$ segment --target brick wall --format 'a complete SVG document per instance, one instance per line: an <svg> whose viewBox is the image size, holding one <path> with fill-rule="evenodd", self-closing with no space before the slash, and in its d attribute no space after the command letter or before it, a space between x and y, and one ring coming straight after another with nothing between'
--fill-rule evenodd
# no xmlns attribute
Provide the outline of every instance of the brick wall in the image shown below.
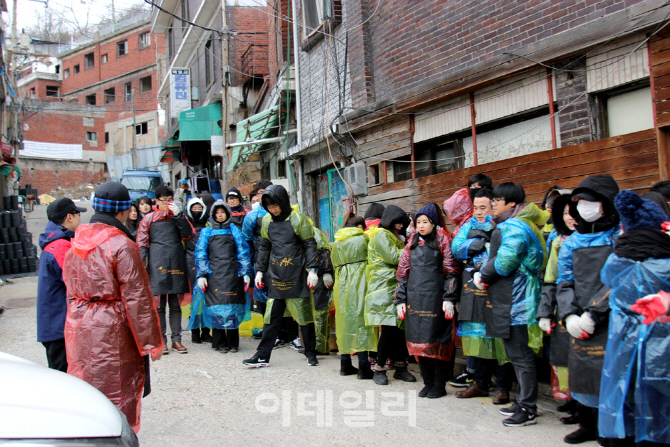
<svg viewBox="0 0 670 447"><path fill-rule="evenodd" d="M28 159L22 158L19 163L22 170L23 175L20 181L21 185L30 184L32 188L37 189L39 194L47 193L62 188L69 188L90 183L97 184L106 181L106 164L86 161L47 160L41 159Z"/></svg>
<svg viewBox="0 0 670 447"><path fill-rule="evenodd" d="M47 97L46 92L48 86L57 87L59 90L59 95L62 95L62 86L61 82L57 81L42 79L36 79L18 88L19 96L27 98L55 101L60 101L60 97ZM30 92L33 87L35 90L35 95L33 98Z"/></svg>
<svg viewBox="0 0 670 447"><path fill-rule="evenodd" d="M290 52L293 53L293 46L292 13L289 9L289 2L292 0L272 0L268 2L267 10L268 12L266 25L268 32L268 61L270 78L270 82L268 86L271 90L276 84L280 73L286 66L286 61L287 53L290 44ZM300 6L296 4L301 2L296 2L290 7ZM287 16L291 21L284 20Z"/></svg>
<svg viewBox="0 0 670 447"><path fill-rule="evenodd" d="M226 9L227 24L230 29L239 33L230 40L229 53L229 64L231 69L230 80L232 86L242 85L247 79L240 73L243 71L242 60L244 54L250 45L254 45L254 75L262 77L268 74L268 29L269 7L257 6L229 6ZM217 57L221 55L220 50Z"/></svg>

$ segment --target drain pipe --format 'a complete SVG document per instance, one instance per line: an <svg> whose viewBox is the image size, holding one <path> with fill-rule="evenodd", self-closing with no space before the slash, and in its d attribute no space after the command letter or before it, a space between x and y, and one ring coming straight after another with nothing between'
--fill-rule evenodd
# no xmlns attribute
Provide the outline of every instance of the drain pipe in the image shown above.
<svg viewBox="0 0 670 447"><path fill-rule="evenodd" d="M291 0L293 4L291 9L293 25L292 29L293 33L294 61L294 73L296 93L296 111L297 143L299 151L302 151L301 106L300 75L299 62L299 55L300 55L298 42L297 19L297 13L296 2ZM304 202L304 193L303 184L304 171L303 160L301 156L298 160L298 188L299 186L298 202L301 211L305 213Z"/></svg>

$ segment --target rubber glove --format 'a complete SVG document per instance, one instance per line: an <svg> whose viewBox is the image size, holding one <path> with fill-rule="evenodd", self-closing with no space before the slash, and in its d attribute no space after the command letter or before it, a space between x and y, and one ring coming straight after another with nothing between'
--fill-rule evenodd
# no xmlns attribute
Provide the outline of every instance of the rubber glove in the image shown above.
<svg viewBox="0 0 670 447"><path fill-rule="evenodd" d="M250 278L248 275L244 275L244 278L243 276L245 286L244 289L245 292L248 291L249 288Z"/></svg>
<svg viewBox="0 0 670 447"><path fill-rule="evenodd" d="M565 320L565 325L567 330L572 337L579 339L589 338L589 335L584 331L580 325L581 318L576 315L569 315Z"/></svg>
<svg viewBox="0 0 670 447"><path fill-rule="evenodd" d="M481 276L481 272L475 272L473 276L473 282L476 287L480 290L484 290L488 285L482 282Z"/></svg>
<svg viewBox="0 0 670 447"><path fill-rule="evenodd" d="M317 273L313 270L311 270L308 274L307 280L307 284L310 289L312 289L316 286L318 281L318 277Z"/></svg>
<svg viewBox="0 0 670 447"><path fill-rule="evenodd" d="M455 309L454 304L450 301L443 301L443 305L442 307L445 314L445 318L448 319L452 319L454 315L454 311Z"/></svg>
<svg viewBox="0 0 670 447"><path fill-rule="evenodd" d="M325 287L329 289L332 288L334 283L332 275L329 273L325 273L323 276L323 280Z"/></svg>
<svg viewBox="0 0 670 447"><path fill-rule="evenodd" d="M259 271L258 271L255 278L255 284L258 289L262 289L264 287L263 280L263 272Z"/></svg>
<svg viewBox="0 0 670 447"><path fill-rule="evenodd" d="M591 336L594 333L596 324L592 317L591 316L588 312L584 312L580 318L580 327Z"/></svg>
<svg viewBox="0 0 670 447"><path fill-rule="evenodd" d="M670 294L663 292L659 292L659 294L651 294L637 300L635 304L631 306L631 310L632 310L640 314L644 317L643 324L651 324L659 317L664 317L667 315L670 308ZM666 317L658 321L669 321Z"/></svg>
<svg viewBox="0 0 670 447"><path fill-rule="evenodd" d="M398 318L402 320L404 320L406 312L406 305L405 303L401 303L396 305Z"/></svg>
<svg viewBox="0 0 670 447"><path fill-rule="evenodd" d="M540 318L539 323L539 325L540 329L548 334L551 334L552 327L556 325L552 325L551 319L547 318Z"/></svg>
<svg viewBox="0 0 670 447"><path fill-rule="evenodd" d="M178 205L173 202L172 202L168 205L168 209L175 215L178 215L180 211Z"/></svg>
<svg viewBox="0 0 670 447"><path fill-rule="evenodd" d="M163 354L163 349L159 349L161 350L156 350L155 352L151 354L152 361L157 361L161 359Z"/></svg>
<svg viewBox="0 0 670 447"><path fill-rule="evenodd" d="M198 287L202 290L205 291L208 286L208 282L206 277L200 277L199 279L198 277L197 283Z"/></svg>

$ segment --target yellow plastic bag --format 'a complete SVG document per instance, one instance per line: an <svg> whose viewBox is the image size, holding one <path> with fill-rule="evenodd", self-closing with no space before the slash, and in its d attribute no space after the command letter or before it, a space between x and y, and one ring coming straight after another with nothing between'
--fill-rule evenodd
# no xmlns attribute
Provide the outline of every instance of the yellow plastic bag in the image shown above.
<svg viewBox="0 0 670 447"><path fill-rule="evenodd" d="M239 329L239 335L246 337L252 337L254 331L258 331L262 330L264 324L262 315L256 312L251 312L251 319L240 324Z"/></svg>

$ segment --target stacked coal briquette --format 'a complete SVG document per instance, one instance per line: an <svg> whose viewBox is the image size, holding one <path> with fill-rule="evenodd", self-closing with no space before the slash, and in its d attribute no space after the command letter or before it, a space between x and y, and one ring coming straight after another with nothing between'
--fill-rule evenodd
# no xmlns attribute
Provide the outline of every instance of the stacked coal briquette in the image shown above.
<svg viewBox="0 0 670 447"><path fill-rule="evenodd" d="M22 215L22 210L19 206L18 196L3 196L3 202L4 210L0 211L0 275L5 275L22 273L35 272L37 268L37 251L32 239L32 234L27 231L26 223Z"/></svg>

